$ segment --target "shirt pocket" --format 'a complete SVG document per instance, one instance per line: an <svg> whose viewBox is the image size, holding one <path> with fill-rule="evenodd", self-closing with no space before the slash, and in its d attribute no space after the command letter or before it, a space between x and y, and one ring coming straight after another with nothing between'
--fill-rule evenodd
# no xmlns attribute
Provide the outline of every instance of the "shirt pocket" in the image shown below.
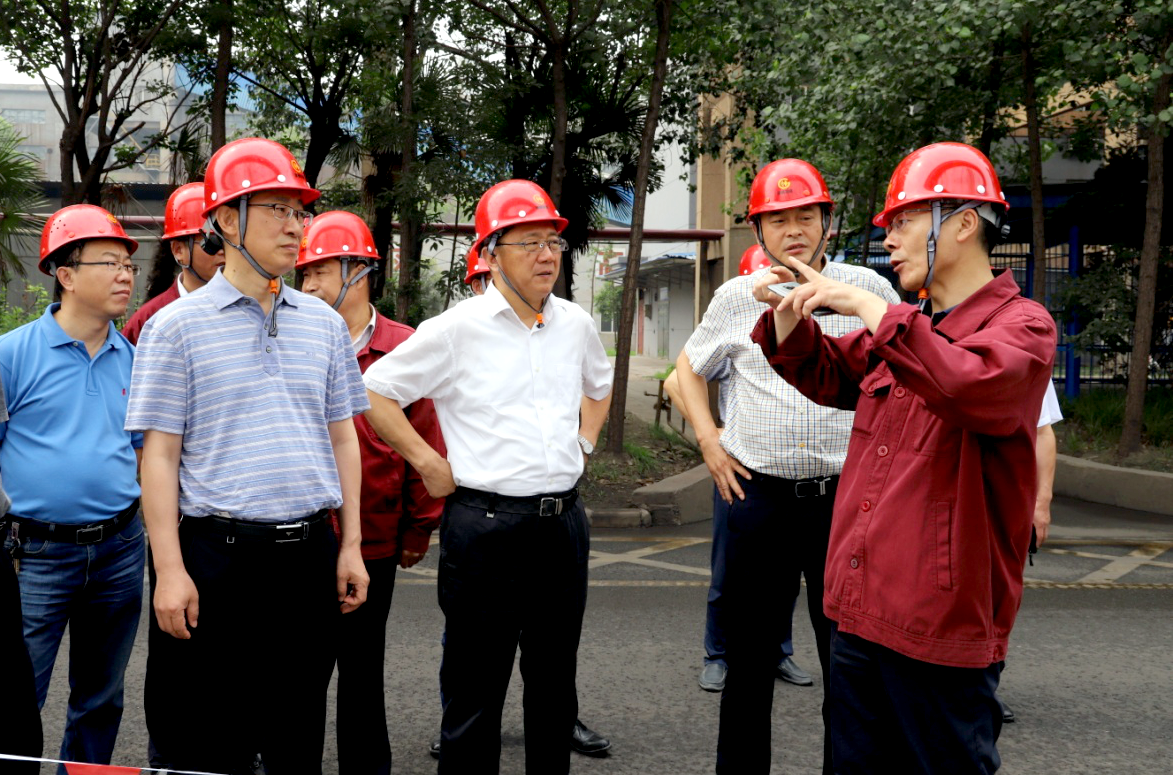
<svg viewBox="0 0 1173 775"><path fill-rule="evenodd" d="M881 367L866 376L860 383L860 395L857 403L855 417L852 428L852 436L869 439L874 436L883 417L887 399L896 380L886 367Z"/></svg>
<svg viewBox="0 0 1173 775"><path fill-rule="evenodd" d="M962 433L961 429L942 420L928 410L921 398L917 397L908 425L908 437L916 454L926 456L956 456L959 452Z"/></svg>

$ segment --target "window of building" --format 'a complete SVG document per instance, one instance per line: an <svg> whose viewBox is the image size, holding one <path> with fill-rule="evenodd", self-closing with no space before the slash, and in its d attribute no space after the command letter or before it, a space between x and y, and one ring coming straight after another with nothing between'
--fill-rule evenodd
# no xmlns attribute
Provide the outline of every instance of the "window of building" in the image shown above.
<svg viewBox="0 0 1173 775"><path fill-rule="evenodd" d="M11 108L0 108L0 116L13 124L46 124L46 110Z"/></svg>

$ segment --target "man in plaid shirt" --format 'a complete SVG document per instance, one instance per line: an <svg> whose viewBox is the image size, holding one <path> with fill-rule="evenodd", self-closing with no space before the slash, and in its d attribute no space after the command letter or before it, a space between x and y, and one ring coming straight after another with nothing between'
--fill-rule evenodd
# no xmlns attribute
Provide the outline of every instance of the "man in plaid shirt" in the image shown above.
<svg viewBox="0 0 1173 775"><path fill-rule="evenodd" d="M716 623L725 633L728 673L721 699L717 773L768 773L770 768L770 732L774 680L787 614L778 603L791 595L798 573L806 575L808 608L818 647L825 698L829 677L829 624L822 610L823 576L835 491L851 435L853 413L814 405L774 373L749 335L765 307L753 298L753 284L768 268L730 280L718 289L701 323L676 362L682 400L715 483L712 562L714 582L722 591L712 602ZM798 159L782 159L761 169L751 187L748 217L760 245L774 262L793 257L832 278L863 288L895 304L900 301L890 284L871 269L831 262L824 253L833 203L820 173L811 165ZM706 382L727 360L730 367L725 428L719 432L708 409ZM831 313L818 318L827 334L844 334L862 327L860 318ZM823 772L832 772L830 749L825 743Z"/></svg>

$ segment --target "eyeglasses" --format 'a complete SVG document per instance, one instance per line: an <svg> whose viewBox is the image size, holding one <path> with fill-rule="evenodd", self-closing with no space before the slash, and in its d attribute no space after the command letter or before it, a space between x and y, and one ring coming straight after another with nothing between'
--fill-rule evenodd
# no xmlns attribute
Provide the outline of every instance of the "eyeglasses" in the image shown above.
<svg viewBox="0 0 1173 775"><path fill-rule="evenodd" d="M277 203L257 204L250 202L249 207L263 207L271 210L275 219L284 223L295 217L304 224L303 226L308 227L313 220L314 214L308 211L300 210L284 204Z"/></svg>
<svg viewBox="0 0 1173 775"><path fill-rule="evenodd" d="M527 253L537 253L547 248L555 255L559 254L569 249L570 245L565 239L559 238L557 240L543 241L530 241L511 243L498 242L497 245L502 246L519 246Z"/></svg>
<svg viewBox="0 0 1173 775"><path fill-rule="evenodd" d="M123 263L115 261L110 261L88 262L76 261L71 264L73 266L100 266L104 267L112 274L116 275L122 271L127 271L133 276L137 276L141 270L141 266L130 263Z"/></svg>
<svg viewBox="0 0 1173 775"><path fill-rule="evenodd" d="M917 208L905 210L895 215L886 228L884 233L889 234L893 232L902 232L912 220L911 215L915 213L931 212L933 208ZM942 215L946 215L953 212L956 208L952 207L946 209L942 208Z"/></svg>

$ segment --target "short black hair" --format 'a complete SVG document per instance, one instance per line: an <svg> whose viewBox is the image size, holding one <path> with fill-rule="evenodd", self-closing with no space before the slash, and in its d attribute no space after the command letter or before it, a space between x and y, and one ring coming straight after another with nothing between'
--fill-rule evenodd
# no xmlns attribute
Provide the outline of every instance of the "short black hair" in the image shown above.
<svg viewBox="0 0 1173 775"><path fill-rule="evenodd" d="M59 303L65 290L56 275L56 269L63 266L72 266L78 261L86 241L80 241L63 246L49 256L46 261L46 265L54 279L53 300Z"/></svg>

